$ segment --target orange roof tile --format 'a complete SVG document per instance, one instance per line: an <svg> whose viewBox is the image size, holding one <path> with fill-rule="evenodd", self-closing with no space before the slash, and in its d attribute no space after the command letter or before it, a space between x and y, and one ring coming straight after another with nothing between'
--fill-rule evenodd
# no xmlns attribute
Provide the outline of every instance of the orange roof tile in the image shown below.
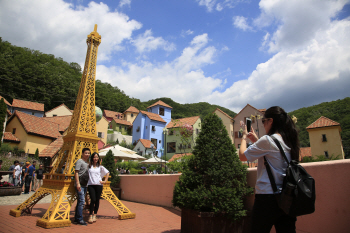
<svg viewBox="0 0 350 233"><path fill-rule="evenodd" d="M173 108L162 101L160 100L158 101L157 102L153 104L148 107L147 108L147 109L154 106L159 105L170 108Z"/></svg>
<svg viewBox="0 0 350 233"><path fill-rule="evenodd" d="M4 99L5 104L11 106L11 105L4 97L0 96L0 100L3 99Z"/></svg>
<svg viewBox="0 0 350 233"><path fill-rule="evenodd" d="M198 116L192 116L194 117L180 118L182 119L171 120L166 127L167 128L175 128L179 127L184 124L188 124L192 126L193 126L200 117Z"/></svg>
<svg viewBox="0 0 350 233"><path fill-rule="evenodd" d="M10 117L12 114L7 108L7 112Z"/></svg>
<svg viewBox="0 0 350 233"><path fill-rule="evenodd" d="M173 155L171 159L168 160L168 162L171 162L175 160L176 159L183 158L181 157L192 155L192 153L184 153L182 154L177 154Z"/></svg>
<svg viewBox="0 0 350 233"><path fill-rule="evenodd" d="M113 119L117 124L128 125L126 126L131 126L133 125L129 122L125 120L119 119L114 117Z"/></svg>
<svg viewBox="0 0 350 233"><path fill-rule="evenodd" d="M24 113L19 111L15 111L15 112L10 118L8 122L10 122L16 115L27 133L35 134L51 138L56 138L60 136L59 129L59 125L56 123L51 122L42 117L38 117Z"/></svg>
<svg viewBox="0 0 350 233"><path fill-rule="evenodd" d="M3 140L16 142L20 142L20 140L14 135L10 132L4 132L3 139Z"/></svg>
<svg viewBox="0 0 350 233"><path fill-rule="evenodd" d="M233 119L235 119L246 107L250 106L251 107L257 111L258 111L262 114L264 114L266 110L264 111L260 111L264 109L260 109L260 110L254 107L249 104L247 104Z"/></svg>
<svg viewBox="0 0 350 233"><path fill-rule="evenodd" d="M40 111L44 112L44 104L40 103L27 101L15 99L13 99L12 106L13 107L15 107L20 108L33 110Z"/></svg>
<svg viewBox="0 0 350 233"><path fill-rule="evenodd" d="M73 112L73 110L70 110L63 102L62 104L46 112L45 114L50 112L62 106L67 108L69 111Z"/></svg>
<svg viewBox="0 0 350 233"><path fill-rule="evenodd" d="M340 123L334 121L329 119L330 118L327 118L323 116L322 116L314 122L305 129L309 129L325 127L336 126L340 126Z"/></svg>
<svg viewBox="0 0 350 233"><path fill-rule="evenodd" d="M311 157L312 155L311 151L311 147L302 147L303 148L300 148L299 158L300 162L304 157Z"/></svg>
<svg viewBox="0 0 350 233"><path fill-rule="evenodd" d="M108 110L104 110L104 114L102 115L106 115L105 116L110 118L114 118L118 115L119 115L123 116L123 114L119 112L116 112Z"/></svg>
<svg viewBox="0 0 350 233"><path fill-rule="evenodd" d="M217 110L226 116L230 119L232 120L233 118L223 111L221 109L217 108L216 109L214 112Z"/></svg>
<svg viewBox="0 0 350 233"><path fill-rule="evenodd" d="M124 110L124 114L126 112L139 113L139 111L136 107L130 106L125 112Z"/></svg>
<svg viewBox="0 0 350 233"><path fill-rule="evenodd" d="M143 145L145 148L151 148L152 143L153 144L150 140L144 139L139 139L139 140ZM155 149L156 149L155 145L154 148Z"/></svg>
<svg viewBox="0 0 350 233"><path fill-rule="evenodd" d="M45 117L44 119L49 121L55 123L59 124L59 130L60 132L64 132L69 126L71 121L72 115L69 115L65 116L61 116L49 117Z"/></svg>
<svg viewBox="0 0 350 233"><path fill-rule="evenodd" d="M162 122L167 122L161 117L160 116L160 115L153 113L145 111L141 111L143 110L139 111L143 114L147 115L151 120Z"/></svg>
<svg viewBox="0 0 350 233"><path fill-rule="evenodd" d="M44 150L39 153L39 157L50 157L50 158L54 157L54 155L58 153L62 147L64 143L63 137L61 136L60 135L57 139L52 142L47 146L46 146Z"/></svg>

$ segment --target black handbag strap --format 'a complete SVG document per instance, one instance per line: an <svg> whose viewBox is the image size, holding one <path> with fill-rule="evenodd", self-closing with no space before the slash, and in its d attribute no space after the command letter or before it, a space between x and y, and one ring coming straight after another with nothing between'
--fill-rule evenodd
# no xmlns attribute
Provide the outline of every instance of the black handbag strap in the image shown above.
<svg viewBox="0 0 350 233"><path fill-rule="evenodd" d="M265 156L264 157L264 164L266 168L271 185L274 192L275 193L277 193L277 187L275 181L275 180L271 171L270 165L269 165ZM274 141L279 149L282 156L286 161L288 165L289 162L279 142L274 136L270 136Z"/></svg>

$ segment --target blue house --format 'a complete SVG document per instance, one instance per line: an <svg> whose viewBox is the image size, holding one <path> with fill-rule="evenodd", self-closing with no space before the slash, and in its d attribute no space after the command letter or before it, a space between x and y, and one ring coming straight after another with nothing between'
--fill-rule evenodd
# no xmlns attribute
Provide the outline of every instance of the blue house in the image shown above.
<svg viewBox="0 0 350 233"><path fill-rule="evenodd" d="M158 101L147 108L147 111L140 111L135 119L133 123L133 131L132 135L133 135L132 141L135 143L140 139L146 139L151 141L156 149L155 151L159 158L164 152L164 141L165 135L162 131L171 120L171 113L172 107L168 105L161 101Z"/></svg>

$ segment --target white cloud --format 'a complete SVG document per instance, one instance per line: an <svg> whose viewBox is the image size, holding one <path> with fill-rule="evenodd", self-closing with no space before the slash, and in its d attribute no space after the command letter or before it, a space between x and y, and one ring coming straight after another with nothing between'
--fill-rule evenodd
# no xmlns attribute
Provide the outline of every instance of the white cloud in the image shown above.
<svg viewBox="0 0 350 233"><path fill-rule="evenodd" d="M199 4L201 6L205 6L209 12L212 12L214 8L218 11L222 11L225 8L233 8L239 3L246 2L250 2L250 0L196 0Z"/></svg>
<svg viewBox="0 0 350 233"><path fill-rule="evenodd" d="M233 25L237 28L244 30L242 31L253 30L252 27L249 26L247 22L247 18L246 18L242 16L234 16L233 19Z"/></svg>
<svg viewBox="0 0 350 233"><path fill-rule="evenodd" d="M334 21L329 24L327 30L318 30L311 41L301 49L292 52L288 49L282 50L274 55L271 59L264 63L259 64L248 79L235 82L232 86L221 93L217 91L203 100L223 105L232 109L238 111L247 103L259 108L266 108L275 105L280 105L290 111L305 106L310 106L321 102L339 99L349 96L350 80L350 23L349 18L341 21Z"/></svg>
<svg viewBox="0 0 350 233"><path fill-rule="evenodd" d="M189 30L186 31L184 30L181 31L181 37L186 37L184 36L192 35L194 32L193 31L189 29Z"/></svg>
<svg viewBox="0 0 350 233"><path fill-rule="evenodd" d="M0 6L0 30L2 33L2 38L18 46L28 47L46 53L53 54L57 57L62 57L65 61L72 62L84 63L86 52L86 45L85 41L89 33L94 30L94 25L98 24L98 31L102 36L102 42L99 48L99 60L109 60L112 53L121 49L121 43L125 40L130 39L134 30L141 28L142 24L134 20L130 20L128 16L116 11L111 11L107 5L103 3L90 2L87 7L72 5L61 0L51 1L42 1L38 0L26 1L18 1L14 5L12 1L1 1Z"/></svg>
<svg viewBox="0 0 350 233"><path fill-rule="evenodd" d="M161 48L165 50L166 51L172 51L176 48L175 44L169 42L165 40L161 37L154 37L151 30L146 30L144 34L140 35L134 40L132 40L133 43L137 49L138 52L141 53L147 52Z"/></svg>
<svg viewBox="0 0 350 233"><path fill-rule="evenodd" d="M206 77L201 68L208 64L212 64L217 51L214 47L208 45L209 40L207 34L205 34L194 37L190 45L184 49L182 55L170 62L165 62L157 64L153 64L149 62L144 61L139 64L134 64L125 62L122 67L113 67L109 68L105 66L101 65L97 67L97 77L102 77L102 81L109 82L123 90L129 95L133 97L138 98L144 101L154 98L163 97L169 97L181 103L188 103L197 101L212 93L217 88L221 87L223 83L220 79L216 79L211 77Z"/></svg>
<svg viewBox="0 0 350 233"><path fill-rule="evenodd" d="M217 0L197 0L197 2L198 2L200 6L205 6L210 13L213 9L215 5L216 1Z"/></svg>
<svg viewBox="0 0 350 233"><path fill-rule="evenodd" d="M119 5L119 7L127 6L130 7L131 5L131 0L120 0Z"/></svg>

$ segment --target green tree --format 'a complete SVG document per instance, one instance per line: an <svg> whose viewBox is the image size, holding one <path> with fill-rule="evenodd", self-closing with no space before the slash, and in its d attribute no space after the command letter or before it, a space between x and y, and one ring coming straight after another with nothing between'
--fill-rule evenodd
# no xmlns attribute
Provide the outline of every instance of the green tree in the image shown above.
<svg viewBox="0 0 350 233"><path fill-rule="evenodd" d="M103 157L102 164L110 173L110 176L109 181L111 181L111 187L116 187L120 182L120 178L117 173L115 164L113 152L110 150L109 150L106 155L104 159Z"/></svg>
<svg viewBox="0 0 350 233"><path fill-rule="evenodd" d="M39 160L39 152L38 148L37 148L34 155L34 159Z"/></svg>
<svg viewBox="0 0 350 233"><path fill-rule="evenodd" d="M247 169L241 162L222 122L216 114L210 114L202 121L202 130L197 139L193 154L189 159L187 164L188 168L184 170L175 186L173 198L173 202L174 206L206 212L225 213L226 217L236 220L246 215L246 210L244 209L243 198L247 195L252 193L252 188L249 188L246 181Z"/></svg>
<svg viewBox="0 0 350 233"><path fill-rule="evenodd" d="M7 109L7 105L5 103L3 98L1 98L0 103L0 148L1 146L1 140L3 136L4 127L4 123L6 119Z"/></svg>

